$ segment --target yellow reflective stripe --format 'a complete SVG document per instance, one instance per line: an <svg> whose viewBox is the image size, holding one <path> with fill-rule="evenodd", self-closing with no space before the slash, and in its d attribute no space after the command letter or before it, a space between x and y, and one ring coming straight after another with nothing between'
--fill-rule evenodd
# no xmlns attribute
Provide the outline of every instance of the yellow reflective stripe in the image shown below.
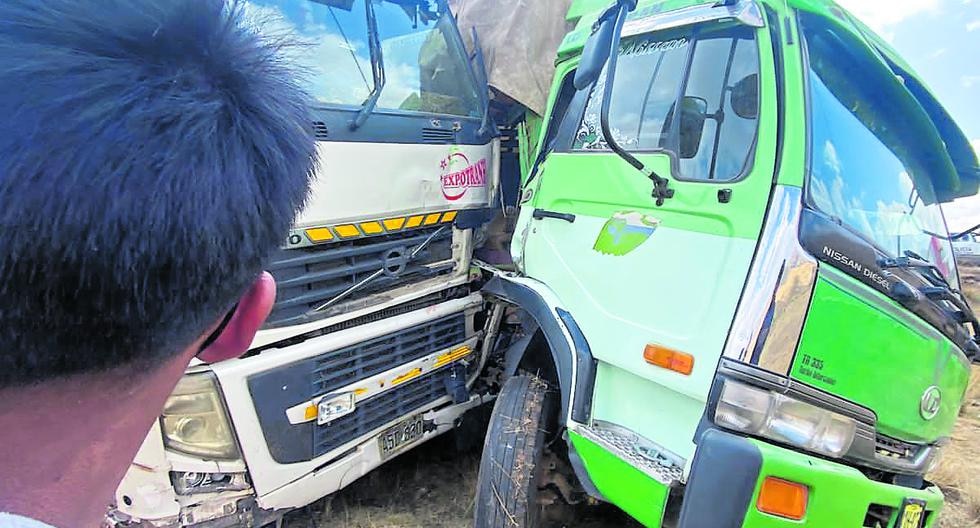
<svg viewBox="0 0 980 528"><path fill-rule="evenodd" d="M400 230L404 225L407 219L403 218L397 218L384 220L383 223L385 228L390 231Z"/></svg>
<svg viewBox="0 0 980 528"><path fill-rule="evenodd" d="M314 242L323 242L328 241L333 239L334 237L329 228L325 227L321 227L319 228L312 228L305 231L310 240Z"/></svg>
<svg viewBox="0 0 980 528"><path fill-rule="evenodd" d="M367 222L359 224L363 232L368 235L379 234L384 232L384 230L379 222Z"/></svg>
<svg viewBox="0 0 980 528"><path fill-rule="evenodd" d="M422 372L422 368L415 368L395 378L391 383L392 386L397 385L412 379L419 376Z"/></svg>
<svg viewBox="0 0 980 528"><path fill-rule="evenodd" d="M458 211L449 211L445 212L405 217L398 217L355 224L346 224L330 227L326 226L306 229L305 233L312 242L319 243L334 240L338 237L346 239L369 235L375 235L400 230L433 225L439 223L451 223L458 217Z"/></svg>
<svg viewBox="0 0 980 528"><path fill-rule="evenodd" d="M435 363L434 368L438 368L440 367L456 361L470 354L472 350L467 346L463 346L439 356Z"/></svg>
<svg viewBox="0 0 980 528"><path fill-rule="evenodd" d="M340 225L335 227L335 229L338 235L344 238L349 238L361 235L356 226L352 225Z"/></svg>

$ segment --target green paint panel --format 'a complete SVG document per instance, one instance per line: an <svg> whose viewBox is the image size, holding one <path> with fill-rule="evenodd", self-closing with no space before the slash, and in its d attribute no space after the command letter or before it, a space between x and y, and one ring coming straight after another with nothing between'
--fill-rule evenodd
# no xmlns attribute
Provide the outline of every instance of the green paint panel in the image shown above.
<svg viewBox="0 0 980 528"><path fill-rule="evenodd" d="M833 528L840 527L861 527L870 504L877 504L898 509L905 498L914 498L926 501L928 511L932 511L927 526L933 526L943 505L943 495L937 487L918 490L876 482L869 479L857 469L778 447L756 440L751 440L761 451L763 463L753 497L743 525L744 528L779 528L804 526ZM802 521L792 521L759 512L756 506L761 483L768 476L774 477L807 485L809 489L809 498L806 516Z"/></svg>
<svg viewBox="0 0 980 528"><path fill-rule="evenodd" d="M759 235L772 180L771 163L762 163L771 167L767 175L764 168L744 181L720 185L716 183L671 180L670 186L677 192L659 208L651 196L652 185L650 179L613 154L601 153L552 153L544 164L541 174L542 183L534 201L535 206L549 210L608 219L623 211L633 211L654 216L660 220L660 226L720 236L756 240ZM661 174L670 174L669 158L665 155L637 155L647 165ZM732 190L731 203L719 203L717 193L722 188Z"/></svg>
<svg viewBox="0 0 980 528"><path fill-rule="evenodd" d="M949 340L892 301L851 278L838 273L831 275L824 271L818 281L800 344L790 373L793 378L871 409L878 415L878 430L886 435L913 442L931 442L951 434L969 379L969 368L964 357ZM927 388L937 385L942 392L941 409L935 418L927 420L920 415L920 401ZM868 301L855 295L852 291L867 292Z"/></svg>
<svg viewBox="0 0 980 528"><path fill-rule="evenodd" d="M660 527L669 491L668 487L652 479L640 471L608 451L573 432L569 432L570 439L581 458L593 482L605 498L646 526Z"/></svg>

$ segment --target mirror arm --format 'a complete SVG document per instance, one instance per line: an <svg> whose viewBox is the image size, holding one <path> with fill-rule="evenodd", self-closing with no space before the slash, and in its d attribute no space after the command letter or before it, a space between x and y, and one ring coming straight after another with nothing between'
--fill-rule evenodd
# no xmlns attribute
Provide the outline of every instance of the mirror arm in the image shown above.
<svg viewBox="0 0 980 528"><path fill-rule="evenodd" d="M614 153L639 171L645 173L655 183L652 195L656 200L656 206L662 206L665 200L674 196L674 190L669 188L669 180L661 176L651 169L647 174L647 169L643 163L620 145L612 133L609 121L609 112L621 40L621 34L629 11L636 7L636 0L620 0L619 10L616 19L613 36L611 42L606 75L603 91L600 110L600 127L606 143Z"/></svg>

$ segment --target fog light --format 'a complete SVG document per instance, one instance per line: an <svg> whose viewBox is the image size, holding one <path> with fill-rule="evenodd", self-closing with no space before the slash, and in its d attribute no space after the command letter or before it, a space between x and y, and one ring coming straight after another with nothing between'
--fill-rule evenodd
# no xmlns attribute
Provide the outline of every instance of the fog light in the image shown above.
<svg viewBox="0 0 980 528"><path fill-rule="evenodd" d="M801 520L805 517L808 499L808 487L801 484L767 476L761 487L757 503L758 510L765 513L794 520Z"/></svg>
<svg viewBox="0 0 980 528"><path fill-rule="evenodd" d="M356 408L356 394L353 392L343 394L334 396L328 396L319 402L318 407L317 421L318 425L323 425L353 412Z"/></svg>
<svg viewBox="0 0 980 528"><path fill-rule="evenodd" d="M222 491L235 491L248 490L250 486L245 473L215 473L193 472L178 472L171 472L171 478L175 491L180 495L185 495L203 493L212 493Z"/></svg>

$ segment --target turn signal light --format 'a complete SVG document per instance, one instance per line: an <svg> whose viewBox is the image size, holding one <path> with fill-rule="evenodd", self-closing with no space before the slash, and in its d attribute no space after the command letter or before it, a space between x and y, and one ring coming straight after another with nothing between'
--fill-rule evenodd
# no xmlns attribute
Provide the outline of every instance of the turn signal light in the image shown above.
<svg viewBox="0 0 980 528"><path fill-rule="evenodd" d="M690 375L693 370L694 362L694 358L692 355L657 345L646 345L644 352L644 357L645 361L651 364L686 375Z"/></svg>
<svg viewBox="0 0 980 528"><path fill-rule="evenodd" d="M805 517L808 499L808 489L805 485L768 476L764 481L758 496L757 507L759 511L769 514L794 520L801 520Z"/></svg>

